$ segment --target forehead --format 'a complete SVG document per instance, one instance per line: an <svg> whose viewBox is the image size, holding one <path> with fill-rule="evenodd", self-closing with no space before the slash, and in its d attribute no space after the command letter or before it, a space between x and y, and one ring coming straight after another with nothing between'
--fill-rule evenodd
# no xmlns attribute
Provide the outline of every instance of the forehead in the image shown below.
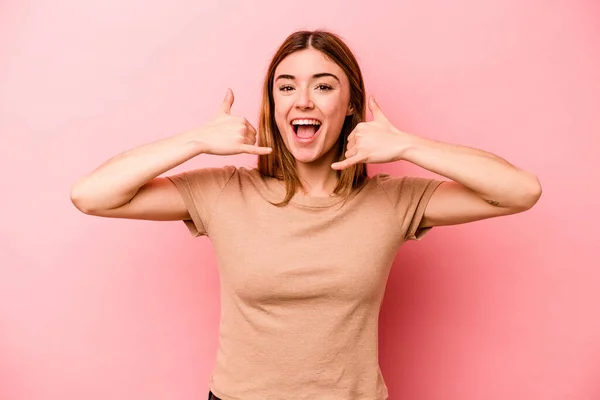
<svg viewBox="0 0 600 400"><path fill-rule="evenodd" d="M306 79L310 79L313 75L321 73L332 73L342 80L346 80L347 78L342 68L329 58L323 53L313 48L309 48L292 53L282 60L275 70L275 77L282 74L292 75L301 80Z"/></svg>

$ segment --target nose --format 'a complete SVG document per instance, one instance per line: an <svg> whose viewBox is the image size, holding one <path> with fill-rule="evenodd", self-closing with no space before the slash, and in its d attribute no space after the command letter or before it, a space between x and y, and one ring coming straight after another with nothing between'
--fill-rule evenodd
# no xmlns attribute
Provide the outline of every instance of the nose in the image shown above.
<svg viewBox="0 0 600 400"><path fill-rule="evenodd" d="M297 91L296 108L300 109L301 110L308 110L314 108L314 104L310 96L310 92L308 88L304 88Z"/></svg>

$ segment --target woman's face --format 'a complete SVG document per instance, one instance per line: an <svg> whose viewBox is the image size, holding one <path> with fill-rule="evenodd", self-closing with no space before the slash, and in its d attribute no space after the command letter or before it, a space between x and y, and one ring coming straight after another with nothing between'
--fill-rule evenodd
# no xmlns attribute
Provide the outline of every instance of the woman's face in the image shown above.
<svg viewBox="0 0 600 400"><path fill-rule="evenodd" d="M307 163L318 161L332 162L335 151L334 146L338 139L346 116L352 113L350 105L350 89L347 76L339 66L317 50L310 48L289 55L276 67L273 85L274 113L275 121L286 146L298 162Z"/></svg>

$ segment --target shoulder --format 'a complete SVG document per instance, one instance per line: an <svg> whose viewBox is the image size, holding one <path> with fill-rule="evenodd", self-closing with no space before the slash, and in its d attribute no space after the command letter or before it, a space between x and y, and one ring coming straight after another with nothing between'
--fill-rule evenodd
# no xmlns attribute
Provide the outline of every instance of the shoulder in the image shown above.
<svg viewBox="0 0 600 400"><path fill-rule="evenodd" d="M225 186L228 181L237 173L237 167L230 165L220 167L213 167L199 168L185 171L169 177L172 180L184 180L191 184L198 183L214 182L220 186Z"/></svg>
<svg viewBox="0 0 600 400"><path fill-rule="evenodd" d="M371 177L370 180L376 186L385 190L411 190L415 188L441 183L441 181L435 179L415 176L393 176L389 174L380 173Z"/></svg>
<svg viewBox="0 0 600 400"><path fill-rule="evenodd" d="M183 181L191 185L209 185L216 186L222 189L228 186L236 185L247 186L264 186L266 181L270 178L262 176L256 167L243 167L232 165L227 165L220 167L209 167L190 170L168 177L173 180Z"/></svg>
<svg viewBox="0 0 600 400"><path fill-rule="evenodd" d="M387 174L377 174L369 179L373 182L373 186L378 188L383 192L394 202L401 198L418 198L424 195L428 196L434 192L435 190L443 181L437 179L414 176L394 176Z"/></svg>
<svg viewBox="0 0 600 400"><path fill-rule="evenodd" d="M212 193L220 193L228 184L237 171L236 166L227 166L223 167L212 167L200 168L189 170L174 175L166 176L180 191L191 193L193 196L197 195L208 196Z"/></svg>

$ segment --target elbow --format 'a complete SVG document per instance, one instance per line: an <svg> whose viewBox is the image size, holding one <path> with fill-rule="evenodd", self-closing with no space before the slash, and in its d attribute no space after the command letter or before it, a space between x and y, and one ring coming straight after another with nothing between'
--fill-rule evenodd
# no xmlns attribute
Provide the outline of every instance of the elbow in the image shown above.
<svg viewBox="0 0 600 400"><path fill-rule="evenodd" d="M515 207L519 212L526 211L534 207L537 203L541 197L542 193L542 187L540 182L537 176L530 174L520 193L516 202Z"/></svg>
<svg viewBox="0 0 600 400"><path fill-rule="evenodd" d="M102 197L99 197L97 193L82 179L74 184L71 188L70 193L70 198L71 202L76 208L76 209L85 214L94 216L99 214L104 208L102 205Z"/></svg>
<svg viewBox="0 0 600 400"><path fill-rule="evenodd" d="M526 196L528 209L532 208L538 202L542 195L543 190L540 182L538 177L532 174L530 184Z"/></svg>
<svg viewBox="0 0 600 400"><path fill-rule="evenodd" d="M101 188L93 186L82 180L73 185L70 192L70 199L72 204L80 211L85 214L95 216L105 216L109 212L130 202L133 196L112 197Z"/></svg>
<svg viewBox="0 0 600 400"><path fill-rule="evenodd" d="M72 204L80 211L85 214L89 215L93 214L93 209L90 205L90 203L81 187L79 184L75 184L71 189L70 194L70 199Z"/></svg>

